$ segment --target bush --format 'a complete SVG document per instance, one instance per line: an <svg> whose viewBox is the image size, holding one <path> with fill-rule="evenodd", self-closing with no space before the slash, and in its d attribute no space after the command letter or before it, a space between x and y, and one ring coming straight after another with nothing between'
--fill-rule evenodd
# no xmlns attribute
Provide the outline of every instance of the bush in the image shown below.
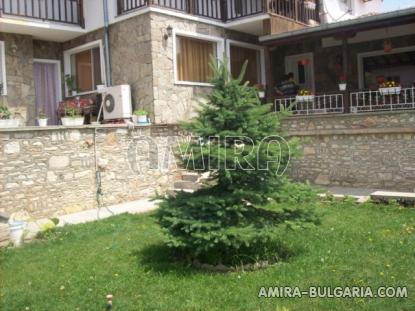
<svg viewBox="0 0 415 311"><path fill-rule="evenodd" d="M185 129L202 139L195 139L190 142L182 162L183 166L194 171L207 171L213 168L211 185L194 193L180 193L163 201L158 212L158 221L167 233L169 246L176 249L190 260L197 259L206 263L240 264L241 259L247 263L261 259L266 260L284 257L287 252L279 241L280 231L288 228L300 228L317 221L313 211L313 205L317 200L317 195L309 186L290 183L282 176L289 162L291 151L297 150L298 145L296 141L287 141L281 134L281 120L289 114L284 110L278 113L271 113L271 105L262 105L257 94L257 90L246 83L242 83L244 72L236 79L231 79L226 64L214 65L213 92L195 120L184 125ZM279 134L273 141L267 138Z"/></svg>

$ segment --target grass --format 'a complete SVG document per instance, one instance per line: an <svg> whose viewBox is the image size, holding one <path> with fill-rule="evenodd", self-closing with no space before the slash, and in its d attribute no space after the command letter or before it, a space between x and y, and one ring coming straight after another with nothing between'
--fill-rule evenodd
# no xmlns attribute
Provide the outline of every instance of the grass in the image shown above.
<svg viewBox="0 0 415 311"><path fill-rule="evenodd" d="M168 251L163 245L163 236L152 215L138 216L124 215L94 223L63 228L46 241L33 243L18 249L7 249L0 252L0 310L105 310L105 297L109 292L114 295L114 310L320 310L415 310L415 209L405 209L392 205L388 206L369 204L359 205L347 202L323 208L322 225L305 231L288 231L283 238L289 242L288 246L298 251L295 256L270 268L253 272L238 272L219 274L198 271L170 260ZM307 298L286 299L274 298L257 298L260 286L298 286L305 289L312 285L325 286L407 286L408 298L339 299Z"/></svg>

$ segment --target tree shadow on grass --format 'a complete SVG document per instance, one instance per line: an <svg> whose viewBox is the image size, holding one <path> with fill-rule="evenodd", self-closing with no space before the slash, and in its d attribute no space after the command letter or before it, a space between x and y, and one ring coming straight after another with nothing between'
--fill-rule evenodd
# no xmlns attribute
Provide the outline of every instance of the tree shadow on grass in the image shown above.
<svg viewBox="0 0 415 311"><path fill-rule="evenodd" d="M145 271L154 271L156 272L173 274L180 277L198 274L217 274L218 272L201 269L192 265L190 261L184 258L186 257L162 243L145 246L143 249L132 252L132 256L135 256L139 265L144 268ZM289 247L285 244L281 243L278 249L279 254L277 261L273 262L272 264L291 261L296 257L306 251L301 247Z"/></svg>
<svg viewBox="0 0 415 311"><path fill-rule="evenodd" d="M160 243L158 244L154 244L147 246L142 249L132 252L132 256L135 256L139 265L144 267L145 271L152 271L164 273L169 273L174 274L178 276L186 276L194 274L203 273L207 273L207 272L200 270L195 269L192 265L183 258L180 258L179 254L164 244Z"/></svg>

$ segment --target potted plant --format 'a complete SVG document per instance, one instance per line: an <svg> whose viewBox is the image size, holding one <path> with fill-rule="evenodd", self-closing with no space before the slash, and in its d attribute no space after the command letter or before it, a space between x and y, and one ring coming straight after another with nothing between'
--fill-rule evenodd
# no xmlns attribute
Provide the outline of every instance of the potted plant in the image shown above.
<svg viewBox="0 0 415 311"><path fill-rule="evenodd" d="M71 96L76 96L77 94L77 92L75 86L75 78L74 76L70 74L66 74L65 77L65 82L67 87L68 93Z"/></svg>
<svg viewBox="0 0 415 311"><path fill-rule="evenodd" d="M299 102L310 102L314 100L314 96L311 91L310 91L306 89L301 89L296 97L296 101Z"/></svg>
<svg viewBox="0 0 415 311"><path fill-rule="evenodd" d="M257 90L259 98L263 99L264 97L265 99L265 89L266 89L265 85L261 84L256 84L255 87Z"/></svg>
<svg viewBox="0 0 415 311"><path fill-rule="evenodd" d="M347 79L345 75L341 75L343 76L340 76L339 83L339 90L342 91L346 91L347 89Z"/></svg>
<svg viewBox="0 0 415 311"><path fill-rule="evenodd" d="M137 109L139 110L135 110L133 114L133 121L134 123L143 124L147 124L148 122L148 118L147 113L146 111L142 109Z"/></svg>
<svg viewBox="0 0 415 311"><path fill-rule="evenodd" d="M80 126L84 124L84 117L80 112L78 108L70 106L65 108L65 117L61 117L62 125L65 126Z"/></svg>
<svg viewBox="0 0 415 311"><path fill-rule="evenodd" d="M10 111L7 106L1 103L0 104L0 128L9 128L18 127L19 123L18 120L12 118L12 115Z"/></svg>
<svg viewBox="0 0 415 311"><path fill-rule="evenodd" d="M391 80L381 84L379 88L379 93L384 96L387 95L399 95L401 92L401 86L396 82L392 80Z"/></svg>
<svg viewBox="0 0 415 311"><path fill-rule="evenodd" d="M48 118L46 114L44 112L40 112L38 115L37 119L39 127L46 127L47 125Z"/></svg>

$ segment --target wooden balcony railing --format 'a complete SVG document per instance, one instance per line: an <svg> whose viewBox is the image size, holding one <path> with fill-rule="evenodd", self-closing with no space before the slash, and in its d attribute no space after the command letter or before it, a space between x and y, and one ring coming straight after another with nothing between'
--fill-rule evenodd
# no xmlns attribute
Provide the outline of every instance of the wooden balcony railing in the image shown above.
<svg viewBox="0 0 415 311"><path fill-rule="evenodd" d="M263 13L270 13L282 16L297 21L308 24L310 20L319 21L318 5L317 0L117 0L118 4L118 14L120 15L138 9L149 6L155 6L162 7L179 11L194 15L210 18L226 22Z"/></svg>
<svg viewBox="0 0 415 311"><path fill-rule="evenodd" d="M1 15L5 15L49 21L63 23L78 25L84 28L83 4L83 0L0 0L0 11Z"/></svg>

